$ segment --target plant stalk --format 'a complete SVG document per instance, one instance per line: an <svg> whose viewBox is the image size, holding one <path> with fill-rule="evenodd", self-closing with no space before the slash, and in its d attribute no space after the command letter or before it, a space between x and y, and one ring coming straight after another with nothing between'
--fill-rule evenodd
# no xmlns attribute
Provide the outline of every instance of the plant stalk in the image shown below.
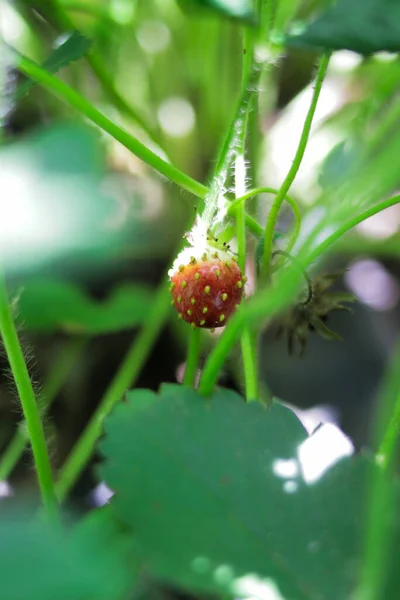
<svg viewBox="0 0 400 600"><path fill-rule="evenodd" d="M48 409L59 392L70 372L73 366L81 355L86 340L82 339L72 339L65 345L50 372L44 384L42 395L44 400L44 409ZM29 439L29 434L25 422L20 422L17 427L17 430L5 451L1 454L0 461L0 481L6 480L20 459L27 446Z"/></svg>
<svg viewBox="0 0 400 600"><path fill-rule="evenodd" d="M60 471L58 480L56 484L56 493L59 501L63 501L74 484L91 457L97 441L102 433L104 419L111 411L117 402L121 400L129 387L133 385L148 357L154 343L166 321L170 308L168 296L169 281L165 280L159 289L149 311L147 321L133 341L123 361L83 433Z"/></svg>
<svg viewBox="0 0 400 600"><path fill-rule="evenodd" d="M188 352L184 377L183 384L189 387L195 387L196 374L200 350L200 343L201 329L197 327L192 329L189 338L189 343Z"/></svg>
<svg viewBox="0 0 400 600"><path fill-rule="evenodd" d="M322 56L317 73L315 85L310 105L303 127L297 150L294 159L286 177L274 200L273 204L266 223L264 239L264 253L261 271L261 277L265 280L269 279L272 250L273 237L277 219L280 208L298 172L305 152L311 129L312 124L321 90L329 62L330 58L330 52Z"/></svg>
<svg viewBox="0 0 400 600"><path fill-rule="evenodd" d="M58 508L55 494L50 460L40 416L39 409L28 371L8 300L4 275L0 272L0 332L20 399L23 412L26 423L35 463L43 505L49 518L58 522Z"/></svg>

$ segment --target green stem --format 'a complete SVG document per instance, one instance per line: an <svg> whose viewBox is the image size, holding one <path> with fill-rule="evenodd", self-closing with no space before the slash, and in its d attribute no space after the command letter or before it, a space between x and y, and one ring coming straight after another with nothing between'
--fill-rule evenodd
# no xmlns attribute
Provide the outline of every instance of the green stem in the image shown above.
<svg viewBox="0 0 400 600"><path fill-rule="evenodd" d="M113 81L103 63L101 59L96 53L93 52L86 57L93 71L100 82L106 94L115 107L134 121L149 137L153 141L158 145L159 143L159 137L154 129L149 126L139 112L126 102L124 98L120 95L115 86Z"/></svg>
<svg viewBox="0 0 400 600"><path fill-rule="evenodd" d="M43 504L49 517L54 520L58 520L58 509L54 489L51 466L38 406L33 389L31 381L13 319L8 300L4 276L0 273L0 332L4 345L18 392L24 416L26 422L35 463Z"/></svg>
<svg viewBox="0 0 400 600"><path fill-rule="evenodd" d="M258 387L257 358L256 353L256 342L249 327L245 327L241 335L241 351L242 355L244 376L245 380L246 400L249 402L258 399L259 396Z"/></svg>
<svg viewBox="0 0 400 600"><path fill-rule="evenodd" d="M316 80L311 102L303 127L297 150L292 164L284 181L276 196L266 223L264 242L264 253L261 271L261 276L265 279L269 277L272 250L273 236L280 207L286 196L297 174L301 164L306 148L317 104L328 65L330 57L330 52L321 58L320 64L317 73Z"/></svg>
<svg viewBox="0 0 400 600"><path fill-rule="evenodd" d="M252 335L250 329L246 327L243 331L241 337L241 350L244 375L246 401L256 400L258 396L258 385L257 362L255 347L255 340ZM246 106L244 118L241 122L242 128L238 131L237 154L235 161L235 196L238 197L244 195L246 188L246 169L245 156L246 138L250 101L250 97ZM254 43L255 43L253 31L249 28L245 28L243 34L243 54L242 77L242 96L243 96L251 78L251 74L254 69ZM238 251L238 264L244 274L245 272L246 260L246 239L245 216L245 207L244 203L238 203L236 210L236 228Z"/></svg>
<svg viewBox="0 0 400 600"><path fill-rule="evenodd" d="M380 446L378 452L379 465L384 469L388 468L389 463L392 458L399 439L400 427L400 390L396 398L395 406Z"/></svg>
<svg viewBox="0 0 400 600"><path fill-rule="evenodd" d="M386 471L393 467L395 452L396 447L399 441L400 427L400 373L399 369L400 355L400 343L399 343L392 362L382 394L382 399L378 406L379 413L376 419L378 434L380 441L376 458L381 470ZM388 419L387 415L390 415Z"/></svg>
<svg viewBox="0 0 400 600"><path fill-rule="evenodd" d="M100 56L96 53L92 51L86 58L91 68L101 85L106 95L116 108L134 121L151 139L157 143L157 136L155 131L146 123L141 115L132 107L127 103L117 90ZM55 0L47 0L41 3L40 8L44 15L58 30L65 31L70 31L76 28L74 23L66 11L67 6L61 4ZM93 10L99 10L98 8L88 7Z"/></svg>
<svg viewBox="0 0 400 600"><path fill-rule="evenodd" d="M24 57L19 57L18 67L22 72L36 81L77 110L95 124L105 131L130 151L170 180L198 197L204 198L208 192L207 188L162 159L150 150L136 138L107 118L82 96L66 84L31 61Z"/></svg>
<svg viewBox="0 0 400 600"><path fill-rule="evenodd" d="M79 475L90 459L97 441L102 433L104 419L118 402L122 399L127 389L134 384L142 368L148 357L154 342L159 334L167 318L170 307L168 300L169 281L165 281L160 288L149 311L147 320L140 332L135 338L125 358L104 395L81 437L78 441L62 468L56 486L56 493L60 501L64 500L69 491L76 481Z"/></svg>
<svg viewBox="0 0 400 600"><path fill-rule="evenodd" d="M299 269L288 268L274 289L268 288L259 292L234 315L227 325L223 334L209 356L203 371L198 391L206 395L211 393L228 353L236 341L241 329L247 324L255 323L260 319L270 317L286 306L296 293L298 284L301 280ZM364 211L359 215L349 220L317 246L301 263L305 268L323 254L344 234L356 225L385 209L396 204L400 203L400 195L384 201Z"/></svg>
<svg viewBox="0 0 400 600"><path fill-rule="evenodd" d="M381 393L378 405L378 413L375 420L379 428L389 411L393 413L386 427L377 457L377 464L371 471L370 492L368 498L364 543L364 554L360 574L359 585L351 600L377 600L383 597L382 593L388 563L390 562L390 544L393 533L391 516L395 511L395 496L396 488L393 470L393 463L394 453L398 439L400 420L400 372L398 367L400 359L400 345L398 345ZM382 433L378 430L378 436Z"/></svg>
<svg viewBox="0 0 400 600"><path fill-rule="evenodd" d="M295 200L290 196L287 193L284 198L290 205L293 211L295 218L295 223L292 235L285 251L289 253L292 249L297 239L301 229L301 214L298 206ZM245 194L237 198L230 203L229 214L239 205L244 203L255 196L264 193L278 194L280 190L270 187L258 187L260 188L255 188L249 191Z"/></svg>
<svg viewBox="0 0 400 600"><path fill-rule="evenodd" d="M348 231L355 227L357 225L385 209L400 203L400 194L393 197L388 199L387 199L364 211L360 214L354 217L342 225L315 248L308 257L308 264L312 263L341 237Z"/></svg>
<svg viewBox="0 0 400 600"><path fill-rule="evenodd" d="M253 62L252 67L249 71L245 73L245 80L243 83L234 118L227 134L218 159L217 164L208 195L205 204L205 209L202 215L203 219L208 226L212 225L214 217L218 211L218 207L220 199L224 191L224 187L231 167L235 158L243 143L241 138L246 125L248 107L254 85L258 79L259 70ZM218 215L215 220L218 222Z"/></svg>
<svg viewBox="0 0 400 600"><path fill-rule="evenodd" d="M189 338L189 345L184 378L183 382L186 386L190 387L194 387L197 369L199 355L200 349L200 343L201 329L197 327L192 329Z"/></svg>
<svg viewBox="0 0 400 600"><path fill-rule="evenodd" d="M19 57L18 68L24 73L39 83L56 96L64 100L67 104L81 113L92 122L119 142L130 151L161 174L197 197L204 199L209 192L208 188L192 178L161 158L150 150L136 138L107 118L82 96L66 84L31 61L24 57ZM260 236L261 226L250 216L246 214L246 225L255 235Z"/></svg>
<svg viewBox="0 0 400 600"><path fill-rule="evenodd" d="M74 338L66 344L57 358L54 366L51 370L45 382L41 396L43 396L45 409L49 408L54 399L58 394L66 379L70 373L73 366L82 354L82 350L85 343L85 339L74 339ZM2 454L0 458L0 481L7 479L24 452L29 441L29 436L25 421L18 424L17 430L5 451Z"/></svg>

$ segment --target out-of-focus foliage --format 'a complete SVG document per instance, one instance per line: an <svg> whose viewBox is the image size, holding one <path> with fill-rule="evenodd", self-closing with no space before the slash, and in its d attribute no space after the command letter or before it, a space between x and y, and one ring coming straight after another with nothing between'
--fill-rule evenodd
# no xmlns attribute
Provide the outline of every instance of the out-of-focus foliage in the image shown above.
<svg viewBox="0 0 400 600"><path fill-rule="evenodd" d="M84 334L93 335L119 331L140 325L145 320L151 298L151 292L142 286L127 284L112 291L107 299L98 302L90 298L76 285L60 280L33 279L23 287L18 298L17 318L26 329L43 332L60 331L73 334Z"/></svg>
<svg viewBox="0 0 400 600"><path fill-rule="evenodd" d="M343 49L352 50L366 55L381 51L398 52L400 48L400 4L395 0L339 0L331 5L314 21L296 34L292 33L287 40L290 45L332 49L338 50Z"/></svg>
<svg viewBox="0 0 400 600"><path fill-rule="evenodd" d="M123 547L119 541L113 546L114 528L111 520L106 521L99 515L89 523L84 522L76 527L73 532L65 532L59 527L52 527L39 521L34 522L16 512L7 515L7 510L0 523L0 573L2 596L10 600L31 600L35 599L50 600L119 600L122 594L126 594L132 580L130 573L124 568L123 557Z"/></svg>
<svg viewBox="0 0 400 600"><path fill-rule="evenodd" d="M51 73L56 73L71 64L72 62L80 59L87 54L90 48L91 44L90 40L77 31L70 34L61 44L54 49L50 55L41 66ZM30 91L36 84L33 80L28 80L19 86L15 92L15 99L18 100Z"/></svg>

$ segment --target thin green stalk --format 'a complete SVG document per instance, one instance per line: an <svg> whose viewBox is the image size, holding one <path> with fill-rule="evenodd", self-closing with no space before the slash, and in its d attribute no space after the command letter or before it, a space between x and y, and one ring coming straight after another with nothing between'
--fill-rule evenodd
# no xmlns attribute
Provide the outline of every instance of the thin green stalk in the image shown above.
<svg viewBox="0 0 400 600"><path fill-rule="evenodd" d="M217 164L210 188L205 204L205 209L202 215L203 219L210 227L217 212L219 201L224 192L224 188L230 169L242 143L241 138L247 118L247 111L252 92L253 87L258 78L259 70L257 66L253 64L253 68L246 74L246 80L242 83L242 87L235 112L235 116L230 127L218 158Z"/></svg>
<svg viewBox="0 0 400 600"><path fill-rule="evenodd" d="M189 345L184 378L183 382L186 386L190 387L194 387L195 383L197 369L200 350L200 343L201 329L197 327L192 329L189 338Z"/></svg>
<svg viewBox="0 0 400 600"><path fill-rule="evenodd" d="M247 402L258 398L258 384L257 361L253 337L249 328L246 327L243 331L241 337L241 348L245 385L245 394ZM237 153L235 161L235 196L240 197L245 193L246 187L246 170L245 155L246 139L250 98L250 96L245 109L245 115L241 122L241 130L238 130ZM243 96L251 78L251 74L254 69L254 38L253 31L249 28L245 28L243 34L242 92ZM236 209L236 228L238 251L238 265L245 274L246 250L245 207L244 203L239 203Z"/></svg>
<svg viewBox="0 0 400 600"><path fill-rule="evenodd" d="M54 520L58 520L58 509L54 489L51 466L38 406L25 360L12 315L8 300L4 276L0 273L0 332L18 392L24 416L26 422L35 463L43 504L49 517Z"/></svg>
<svg viewBox="0 0 400 600"><path fill-rule="evenodd" d="M91 68L101 85L106 95L114 105L119 110L134 121L151 139L157 143L157 136L155 131L148 125L140 114L131 106L126 101L117 90L101 58L97 53L92 51L86 58ZM68 31L72 31L75 27L74 23L66 11L67 6L60 3L55 0L47 0L41 3L40 9L48 20L59 30ZM82 7L91 10L102 10L97 7Z"/></svg>
<svg viewBox="0 0 400 600"><path fill-rule="evenodd" d="M166 321L170 307L168 300L169 292L168 293L169 282L165 281L161 286L149 310L147 320L143 327L132 343L121 365L91 418L84 432L60 471L58 480L56 484L56 493L59 500L63 501L88 462L92 454L97 441L101 435L104 420L113 408L123 397L127 389L134 384L140 372L148 357L152 347L163 326Z"/></svg>
<svg viewBox="0 0 400 600"><path fill-rule="evenodd" d="M400 358L400 343L398 343L392 362L391 366L386 379L386 384L383 388L381 401L378 404L378 409L380 413L375 420L377 432L378 441L378 449L376 457L377 463L383 471L387 471L393 467L396 448L399 442L400 434L400 372L399 368Z"/></svg>
<svg viewBox="0 0 400 600"><path fill-rule="evenodd" d="M203 371L198 391L206 395L211 392L217 380L220 371L230 350L236 341L241 330L245 326L270 317L289 304L298 289L301 279L300 270L289 267L281 276L274 289L269 288L260 291L247 302L232 318L227 325L223 334L209 356ZM383 210L400 202L400 195L394 197L381 202L375 206L368 209L356 217L352 218L329 236L307 255L301 263L305 268L323 254L345 233L364 220Z"/></svg>
<svg viewBox="0 0 400 600"><path fill-rule="evenodd" d="M259 398L256 347L256 341L249 327L245 327L241 335L241 349L243 364L243 368L245 383L246 400L249 402Z"/></svg>
<svg viewBox="0 0 400 600"><path fill-rule="evenodd" d="M161 158L150 150L136 138L107 118L82 96L62 81L46 71L25 57L19 57L18 68L25 74L41 84L54 94L59 97L117 140L130 151L170 180L198 197L204 197L209 192L207 188Z"/></svg>
<svg viewBox="0 0 400 600"><path fill-rule="evenodd" d="M42 394L44 405L42 408L48 409L59 392L69 374L73 366L81 355L86 340L80 338L69 340L65 345L50 372L44 384ZM7 479L24 452L29 441L29 436L25 421L18 424L17 430L5 451L1 454L0 461L0 481Z"/></svg>
<svg viewBox="0 0 400 600"><path fill-rule="evenodd" d="M380 202L374 206L365 210L360 214L352 218L343 224L315 248L308 257L308 263L310 264L320 256L341 237L348 231L355 227L357 225L385 209L400 203L400 195L395 196Z"/></svg>
<svg viewBox="0 0 400 600"><path fill-rule="evenodd" d="M378 411L375 420L376 435L381 436L380 429L388 413L392 413L388 423L384 425L384 435L376 459L376 467L371 470L370 492L368 498L366 517L363 558L358 586L351 600L379 600L383 597L382 592L387 571L387 566L390 561L390 544L393 532L391 515L396 512L395 501L396 484L393 477L394 466L393 462L394 454L398 439L400 421L400 373L399 369L400 353L399 343L385 381L378 405Z"/></svg>
<svg viewBox="0 0 400 600"><path fill-rule="evenodd" d="M303 127L297 150L294 159L287 175L275 199L268 217L265 230L264 245L264 253L261 274L264 279L267 279L269 275L272 251L273 236L280 207L286 196L298 172L305 152L316 108L323 82L329 62L330 57L330 53L322 56L317 73L315 85L310 106Z"/></svg>
<svg viewBox="0 0 400 600"><path fill-rule="evenodd" d="M126 102L124 98L120 95L115 86L113 81L103 63L101 59L96 53L93 52L86 57L91 67L101 84L106 94L115 107L134 121L149 137L153 141L157 144L159 144L159 137L157 134L156 130L149 126L139 112Z"/></svg>
<svg viewBox="0 0 400 600"><path fill-rule="evenodd" d="M290 253L297 239L301 229L301 214L298 206L295 200L290 196L287 193L284 198L290 205L293 211L295 218L295 222L293 230L286 252ZM278 194L280 190L270 187L258 187L260 188L255 188L249 191L245 194L232 201L229 208L229 214L239 205L244 203L255 196L264 193Z"/></svg>
<svg viewBox="0 0 400 600"><path fill-rule="evenodd" d="M380 465L383 469L387 469L388 466L392 458L399 439L400 429L400 389L396 399L394 409L378 451L377 457Z"/></svg>
<svg viewBox="0 0 400 600"><path fill-rule="evenodd" d="M66 84L25 57L18 57L18 68L24 73L39 83L56 96L64 100L67 104L81 113L92 122L119 142L130 151L161 174L179 186L196 196L204 199L209 192L208 188L162 159L129 133L111 121L82 96ZM246 214L246 226L258 237L263 231L261 226L250 216Z"/></svg>

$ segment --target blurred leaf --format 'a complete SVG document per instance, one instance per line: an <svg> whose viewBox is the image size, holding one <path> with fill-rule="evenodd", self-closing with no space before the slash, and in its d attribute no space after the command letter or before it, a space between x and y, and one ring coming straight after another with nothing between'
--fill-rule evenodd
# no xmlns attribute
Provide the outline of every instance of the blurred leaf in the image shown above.
<svg viewBox="0 0 400 600"><path fill-rule="evenodd" d="M118 194L104 187L104 160L98 134L92 129L81 125L63 124L45 130L22 141L5 146L0 149L0 186L4 193L0 208L0 249L3 263L9 272L37 268L54 261L76 256L81 266L88 257L92 260L93 254L104 252L121 245L129 235L129 209L121 204Z"/></svg>
<svg viewBox="0 0 400 600"><path fill-rule="evenodd" d="M255 24L256 17L253 0L179 0L180 5L183 9L192 8L196 5L213 9L228 17L249 21Z"/></svg>
<svg viewBox="0 0 400 600"><path fill-rule="evenodd" d="M151 299L151 291L137 285L126 284L115 289L106 300L97 301L89 297L75 284L60 280L34 279L25 284L20 295L18 305L18 319L29 329L44 331L61 330L71 333L85 333L94 335L118 331L136 326L142 323L146 317Z"/></svg>
<svg viewBox="0 0 400 600"><path fill-rule="evenodd" d="M50 55L41 66L49 72L53 74L66 67L72 62L78 60L87 54L91 45L91 41L87 38L77 31L73 31L63 42L52 51ZM15 99L19 99L29 92L38 83L29 79L15 89Z"/></svg>
<svg viewBox="0 0 400 600"><path fill-rule="evenodd" d="M184 586L193 592L224 593L261 598L280 598L276 585L286 600L312 599L335 600L349 597L357 578L367 476L372 467L364 457L344 459L321 476L312 478L309 470L313 456L322 456L321 435L308 437L296 416L288 409L276 403L268 410L257 403L245 404L243 398L228 390L218 390L206 401L196 391L175 385L162 386L159 397L145 389L132 391L106 422L106 436L100 447L107 459L101 468L102 476L116 493L110 504L117 514L133 531L133 541L149 571L164 580ZM307 470L304 457L307 453L309 460ZM325 438L324 444L333 443Z"/></svg>
<svg viewBox="0 0 400 600"><path fill-rule="evenodd" d="M354 143L349 143L349 139L348 140L338 143L328 154L321 165L318 181L322 188L328 188L334 186L336 186L346 180L349 176L360 155L360 151Z"/></svg>
<svg viewBox="0 0 400 600"><path fill-rule="evenodd" d="M119 549L110 544L110 537L104 534L103 527L93 526L89 529L85 526L84 535L80 535L80 526L76 527L71 534L59 528L52 529L43 523L29 521L20 513L6 519L4 514L0 525L0 567L1 597L10 600L118 600L126 594L130 581L130 575L121 561Z"/></svg>
<svg viewBox="0 0 400 600"><path fill-rule="evenodd" d="M346 49L363 54L370 54L381 51L400 52L400 3L395 0L339 0L330 6L313 22L306 26L304 30L292 31L286 40L288 45L297 46L305 46L337 50Z"/></svg>

